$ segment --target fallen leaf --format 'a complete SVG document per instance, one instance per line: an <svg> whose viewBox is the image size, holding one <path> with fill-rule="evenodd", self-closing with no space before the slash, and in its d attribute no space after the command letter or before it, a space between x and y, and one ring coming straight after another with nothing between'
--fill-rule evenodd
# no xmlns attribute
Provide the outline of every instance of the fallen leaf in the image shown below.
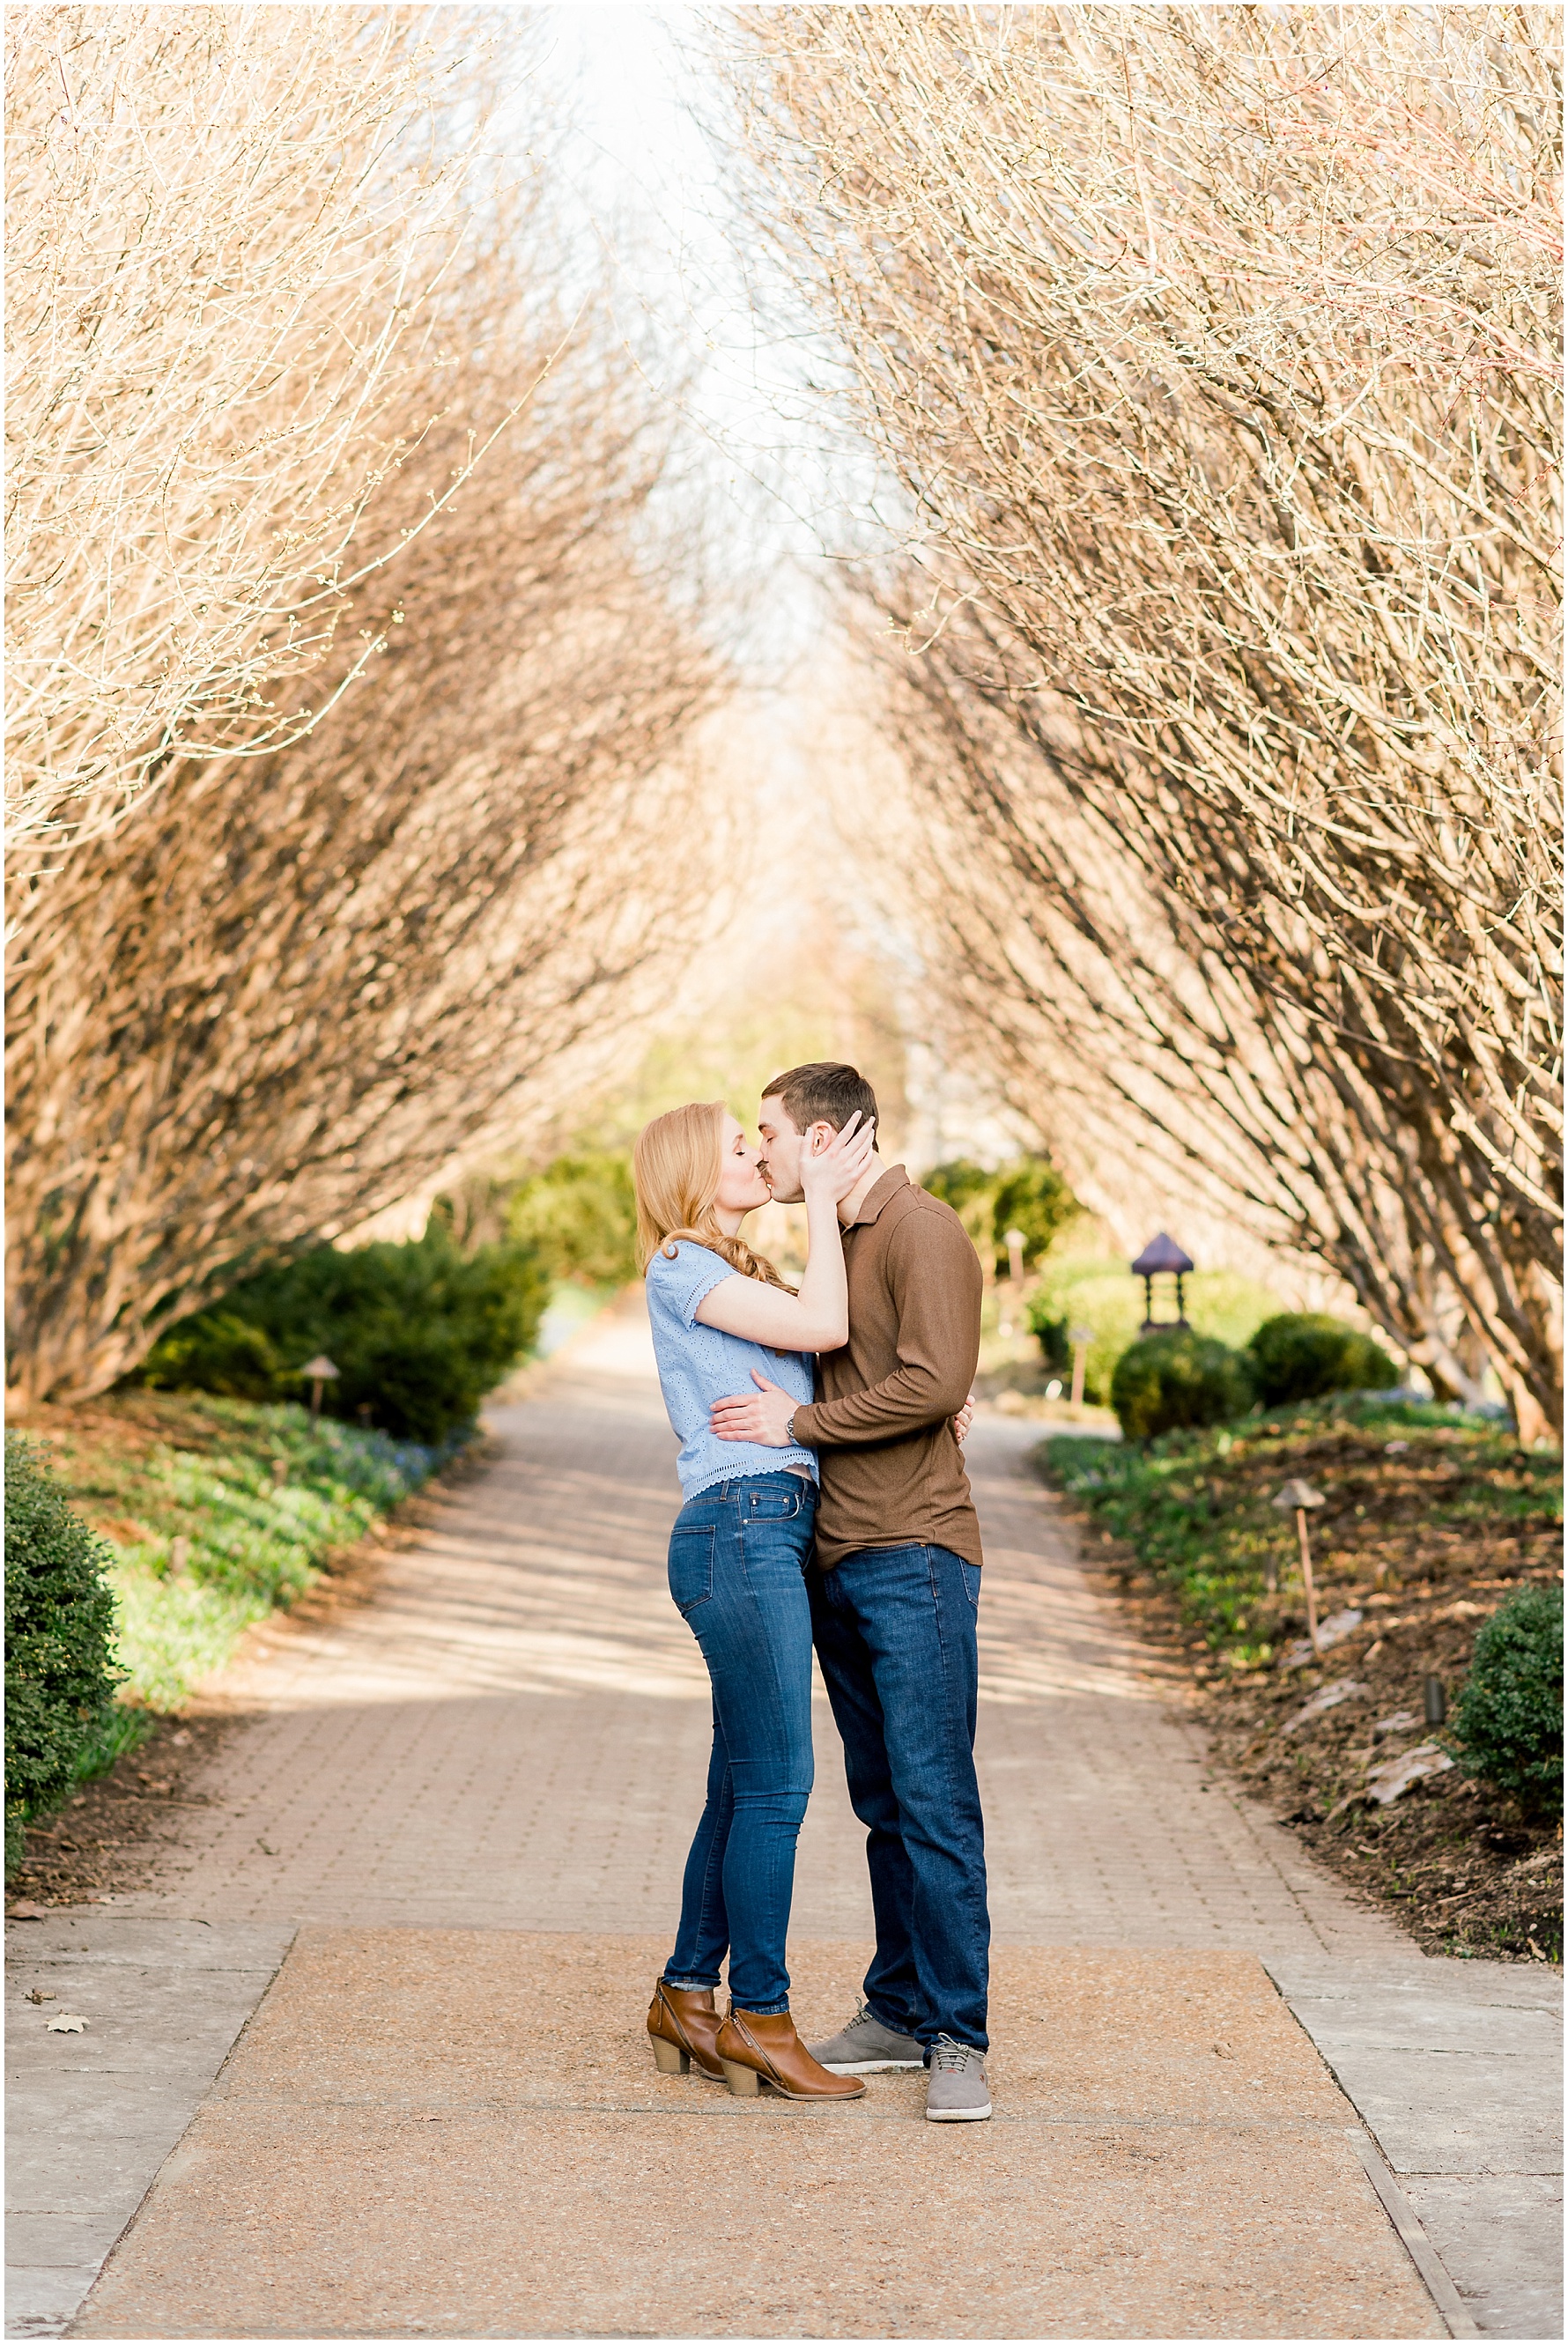
<svg viewBox="0 0 1568 2344"><path fill-rule="evenodd" d="M1365 1684L1354 1680L1343 1680L1321 1688L1280 1729L1283 1733L1290 1734L1301 1726L1349 1700L1362 1698L1369 1689Z"/></svg>
<svg viewBox="0 0 1568 2344"><path fill-rule="evenodd" d="M46 2002L56 2000L56 1996L53 1991L35 1988L28 1993L25 1999L35 2005L40 2005Z"/></svg>
<svg viewBox="0 0 1568 2344"><path fill-rule="evenodd" d="M1368 1772L1366 1793L1379 1804L1388 1804L1400 1797L1418 1781L1452 1768L1454 1761L1434 1743L1426 1743L1381 1764Z"/></svg>
<svg viewBox="0 0 1568 2344"><path fill-rule="evenodd" d="M7 1908L6 1917L11 1920L29 1922L42 1922L48 1916L45 1908L34 1903L24 1902L16 1904Z"/></svg>
<svg viewBox="0 0 1568 2344"><path fill-rule="evenodd" d="M1360 1609L1345 1609L1320 1622L1318 1652L1329 1650L1352 1633L1361 1623L1364 1614ZM1293 1669L1309 1664L1318 1656L1309 1637L1291 1644L1284 1658L1283 1668Z"/></svg>
<svg viewBox="0 0 1568 2344"><path fill-rule="evenodd" d="M89 2022L86 2017L79 2015L62 2012L50 2016L46 2022L46 2031L64 2033L78 2033L88 2030Z"/></svg>

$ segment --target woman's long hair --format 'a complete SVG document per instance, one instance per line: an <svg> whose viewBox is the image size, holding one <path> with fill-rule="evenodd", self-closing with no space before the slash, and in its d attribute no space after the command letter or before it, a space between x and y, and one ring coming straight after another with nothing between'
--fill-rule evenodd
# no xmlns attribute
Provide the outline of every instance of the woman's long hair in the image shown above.
<svg viewBox="0 0 1568 2344"><path fill-rule="evenodd" d="M692 1241L718 1254L739 1273L794 1292L771 1262L718 1228L714 1205L722 1175L723 1105L714 1101L687 1105L652 1119L638 1137L633 1152L638 1261L643 1271L657 1250L673 1258L679 1240Z"/></svg>

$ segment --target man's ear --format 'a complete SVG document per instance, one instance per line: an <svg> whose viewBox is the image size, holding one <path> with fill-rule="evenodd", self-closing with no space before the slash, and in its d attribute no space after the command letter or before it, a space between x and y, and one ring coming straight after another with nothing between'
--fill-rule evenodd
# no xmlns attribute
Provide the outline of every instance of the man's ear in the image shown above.
<svg viewBox="0 0 1568 2344"><path fill-rule="evenodd" d="M814 1157L820 1154L832 1144L837 1135L830 1122L823 1119L811 1124L807 1137L808 1153Z"/></svg>

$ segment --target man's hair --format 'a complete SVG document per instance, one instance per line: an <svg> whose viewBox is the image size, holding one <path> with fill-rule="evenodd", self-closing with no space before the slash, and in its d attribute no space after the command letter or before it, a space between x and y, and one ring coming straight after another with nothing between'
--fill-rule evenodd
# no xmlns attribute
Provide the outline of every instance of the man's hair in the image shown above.
<svg viewBox="0 0 1568 2344"><path fill-rule="evenodd" d="M855 1066L846 1064L820 1062L798 1066L773 1079L763 1093L764 1098L779 1097L796 1131L804 1133L814 1123L824 1121L839 1131L858 1109L862 1126L877 1118L878 1111L874 1089Z"/></svg>

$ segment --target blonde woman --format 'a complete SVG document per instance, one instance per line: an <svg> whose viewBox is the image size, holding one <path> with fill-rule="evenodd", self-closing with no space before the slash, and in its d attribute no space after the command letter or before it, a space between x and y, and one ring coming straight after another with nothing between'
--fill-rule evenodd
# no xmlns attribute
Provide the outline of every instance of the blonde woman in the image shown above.
<svg viewBox="0 0 1568 2344"><path fill-rule="evenodd" d="M806 1404L813 1397L813 1354L837 1349L847 1339L845 1273L836 1207L874 1166L874 1126L824 1132L800 1168L809 1233L809 1263L797 1291L739 1239L740 1226L771 1194L740 1124L716 1102L687 1106L653 1120L633 1152L639 1237L654 1347L666 1408L682 1444L678 1464L683 1500L669 1542L669 1590L703 1652L713 1687L713 1738L705 1805L687 1860L676 1945L655 1990L647 2022L657 2066L667 2074L698 2071L751 2096L765 2084L794 2099L845 2099L865 2092L863 2081L822 2068L798 2039L789 2010L785 1947L798 1833L813 1783L810 1610L804 1575L811 1556L818 1484L814 1454L786 1437L783 1446L718 1440L709 1430L710 1407L761 1373ZM727 1951L731 2011L722 2021L714 1995Z"/></svg>

